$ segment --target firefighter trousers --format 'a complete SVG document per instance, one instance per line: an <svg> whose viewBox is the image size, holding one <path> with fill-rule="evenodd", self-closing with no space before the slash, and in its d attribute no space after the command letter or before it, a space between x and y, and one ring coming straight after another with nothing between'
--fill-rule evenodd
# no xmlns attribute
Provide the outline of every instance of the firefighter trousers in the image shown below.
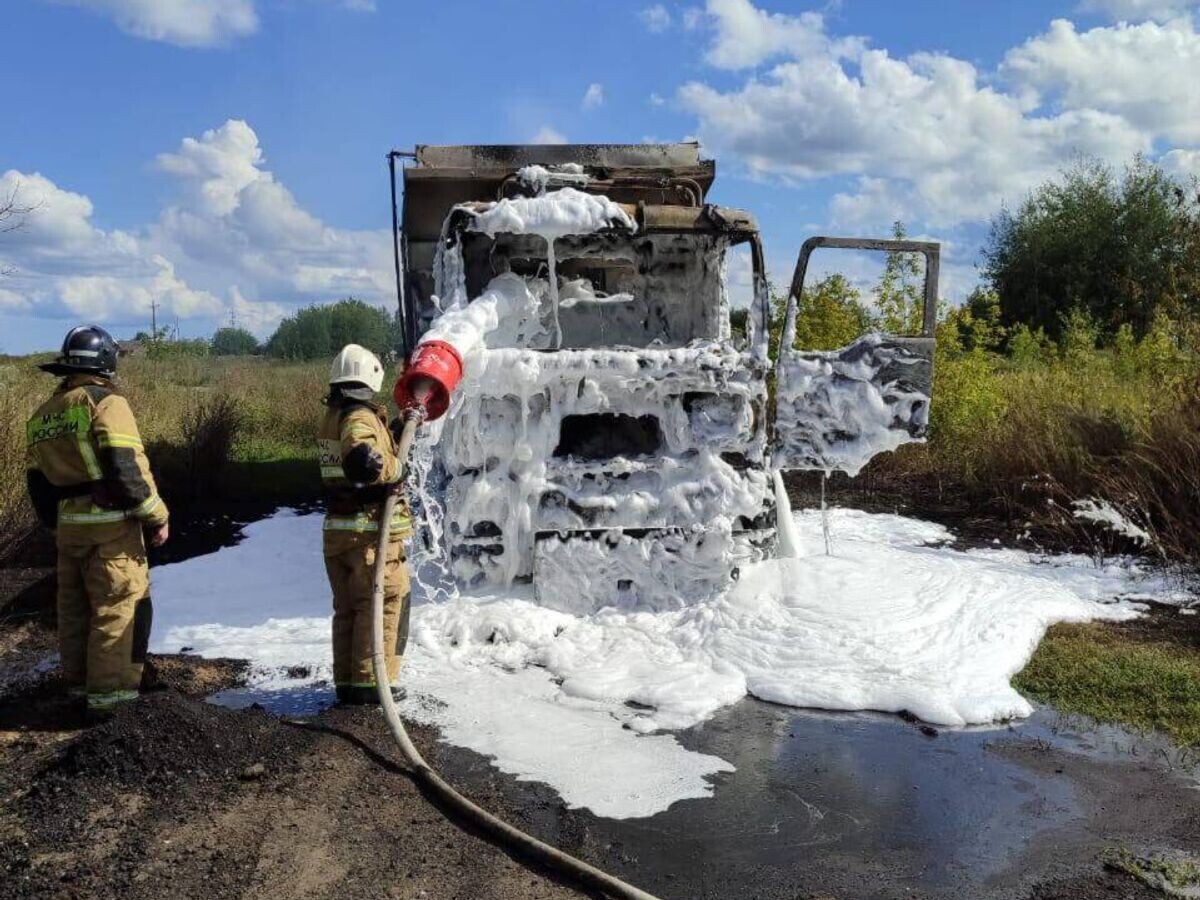
<svg viewBox="0 0 1200 900"><path fill-rule="evenodd" d="M92 542L77 533L66 540L60 531L57 564L57 606L58 634L64 679L70 691L86 693L89 708L102 709L135 697L140 687L152 621L148 566L141 524L132 520L114 536L109 531L101 542Z"/></svg>
<svg viewBox="0 0 1200 900"><path fill-rule="evenodd" d="M372 600L375 562L377 551L374 542L341 543L335 539L326 543L325 563L333 595L333 619L332 632L334 681L337 688L375 688L372 648ZM408 634L410 583L403 543L400 539L389 542L385 573L384 618L385 648L389 679L393 684L398 677Z"/></svg>

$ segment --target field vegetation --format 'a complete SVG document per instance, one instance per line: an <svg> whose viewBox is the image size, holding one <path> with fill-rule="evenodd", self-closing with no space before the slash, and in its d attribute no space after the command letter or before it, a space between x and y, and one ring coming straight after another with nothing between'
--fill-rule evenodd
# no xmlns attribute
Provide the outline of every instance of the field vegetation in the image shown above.
<svg viewBox="0 0 1200 900"><path fill-rule="evenodd" d="M1200 646L1164 629L1142 629L1137 622L1122 626L1101 623L1061 624L1052 627L1025 668L1014 679L1014 686L1027 696L1048 703L1065 714L1084 714L1101 721L1124 723L1142 731L1160 731L1183 747L1200 749Z"/></svg>

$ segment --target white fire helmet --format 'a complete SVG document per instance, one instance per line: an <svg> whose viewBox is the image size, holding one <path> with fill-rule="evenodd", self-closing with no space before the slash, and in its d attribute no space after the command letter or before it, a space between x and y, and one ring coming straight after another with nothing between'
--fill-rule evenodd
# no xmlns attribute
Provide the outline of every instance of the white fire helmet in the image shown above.
<svg viewBox="0 0 1200 900"><path fill-rule="evenodd" d="M332 362L329 381L331 385L350 382L366 384L373 392L378 392L382 386L384 375L384 369L378 357L368 350L356 344L348 344L340 351Z"/></svg>

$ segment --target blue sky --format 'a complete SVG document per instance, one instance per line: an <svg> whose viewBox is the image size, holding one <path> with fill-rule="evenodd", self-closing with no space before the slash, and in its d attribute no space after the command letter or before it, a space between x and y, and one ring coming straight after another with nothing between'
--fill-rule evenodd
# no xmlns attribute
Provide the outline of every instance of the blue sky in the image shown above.
<svg viewBox="0 0 1200 900"><path fill-rule="evenodd" d="M289 310L351 293L389 304L385 150L421 143L674 140L695 135L719 165L715 201L751 209L762 223L772 274L786 281L799 242L814 231L881 234L900 216L913 233L946 241L946 293L960 298L975 282L974 263L989 216L1083 152L1118 164L1144 151L1182 177L1200 170L1200 48L1190 0L1104 0L894 4L853 0L818 5L746 0L647 3L515 2L412 4L381 0L25 0L7 11L0 75L9 86L0 131L0 203L15 191L18 205L35 207L20 230L0 234L0 348L18 353L53 346L69 323L91 318L125 335L145 326L152 298L189 334L205 334L232 317L264 334Z"/></svg>

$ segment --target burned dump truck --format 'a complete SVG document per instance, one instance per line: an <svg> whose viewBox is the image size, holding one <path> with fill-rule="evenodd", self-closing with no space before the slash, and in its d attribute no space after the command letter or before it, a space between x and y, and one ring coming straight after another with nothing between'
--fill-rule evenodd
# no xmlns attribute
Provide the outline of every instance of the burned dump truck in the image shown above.
<svg viewBox="0 0 1200 900"><path fill-rule="evenodd" d="M403 169L403 213L396 216L396 263L407 352L421 345L449 347L462 364L462 382L447 412L426 435L433 463L427 486L443 506L441 528L451 572L459 584L472 587L532 580L540 603L578 613L605 606L663 610L724 589L742 566L772 553L776 537L775 468L858 470L872 455L923 437L928 424L938 252L937 244L814 237L805 244L796 267L778 359L768 356L769 299L758 227L749 213L706 203L716 163L700 159L698 144L664 145L420 146ZM867 335L841 351L817 354L792 347L809 255L820 246L921 253L926 257L925 326L920 336ZM745 247L753 271L746 328L733 331L726 273L730 251ZM775 409L768 407L768 373L776 375Z"/></svg>

